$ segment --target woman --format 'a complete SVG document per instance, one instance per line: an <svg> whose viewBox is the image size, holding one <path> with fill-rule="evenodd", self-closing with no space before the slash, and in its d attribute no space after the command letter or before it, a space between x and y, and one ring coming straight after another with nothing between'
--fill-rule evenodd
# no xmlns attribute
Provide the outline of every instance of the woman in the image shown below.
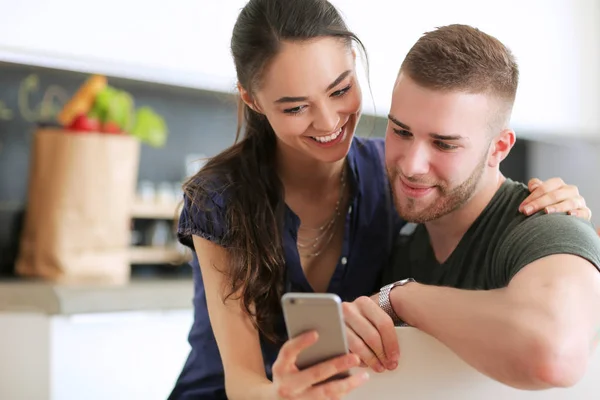
<svg viewBox="0 0 600 400"><path fill-rule="evenodd" d="M358 357L351 355L299 372L292 361L300 350L314 342L314 337L306 335L283 344L286 335L280 308L280 298L285 291L334 292L345 301L377 291L379 274L390 253L392 239L402 225L395 211L385 172L382 140L369 140L353 137L360 114L362 98L356 75L353 42L362 50L362 44L346 27L336 9L325 0L251 0L241 12L235 25L231 45L239 83L240 119L244 121L242 140L211 159L205 167L185 185L185 204L179 227L180 240L194 251L195 321L189 337L193 349L172 394L171 399L224 399L227 395L230 399L323 398L325 389L337 397L365 381L361 374L315 387L311 386L320 380L314 372L329 375L358 365ZM582 200L574 190L553 179L533 192L537 200L532 205L539 209L556 202L556 208L578 209L571 204ZM553 189L554 202L542 196Z"/></svg>

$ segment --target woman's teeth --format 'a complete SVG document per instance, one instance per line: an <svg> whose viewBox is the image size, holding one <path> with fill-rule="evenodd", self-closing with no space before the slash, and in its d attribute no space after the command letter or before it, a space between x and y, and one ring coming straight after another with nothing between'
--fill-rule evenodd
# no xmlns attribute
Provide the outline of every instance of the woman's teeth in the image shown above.
<svg viewBox="0 0 600 400"><path fill-rule="evenodd" d="M342 132L342 128L339 129L339 130L331 134L326 136L316 137L311 137L315 140L321 143L327 143L332 141L336 139Z"/></svg>

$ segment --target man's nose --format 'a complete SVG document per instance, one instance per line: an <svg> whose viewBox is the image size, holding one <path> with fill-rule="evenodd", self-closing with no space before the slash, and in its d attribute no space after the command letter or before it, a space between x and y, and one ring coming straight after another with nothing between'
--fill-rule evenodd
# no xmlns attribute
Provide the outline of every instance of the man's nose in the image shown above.
<svg viewBox="0 0 600 400"><path fill-rule="evenodd" d="M430 161L430 155L424 143L420 143L413 141L407 147L404 155L401 160L400 165L403 174L408 177L428 174L429 171Z"/></svg>

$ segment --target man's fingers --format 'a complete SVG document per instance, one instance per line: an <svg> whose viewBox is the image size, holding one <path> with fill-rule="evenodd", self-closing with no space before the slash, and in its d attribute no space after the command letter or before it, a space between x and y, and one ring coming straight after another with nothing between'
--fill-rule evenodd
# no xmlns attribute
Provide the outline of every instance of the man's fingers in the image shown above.
<svg viewBox="0 0 600 400"><path fill-rule="evenodd" d="M377 372L382 372L385 361L385 355L383 345L380 334L364 313L360 304L366 301L371 301L365 297L361 297L350 303L343 303L343 307L344 316L348 330L348 334L349 344L351 351L357 354L370 366ZM373 360L373 356L377 357L378 363ZM363 346L366 346L369 351L367 352Z"/></svg>
<svg viewBox="0 0 600 400"><path fill-rule="evenodd" d="M383 346L384 358L385 356L384 365L391 370L396 369L399 356L399 348L397 336L393 322L389 315L382 310L376 303L369 298L367 298L359 303L363 310L363 314L366 315L378 332L380 338L379 339Z"/></svg>
<svg viewBox="0 0 600 400"><path fill-rule="evenodd" d="M364 362L370 366L376 371L380 368L373 358L374 355L380 364L389 369L393 369L397 366L397 362L399 351L394 327L391 318L370 299L367 297L360 297L352 303L344 303L343 307L345 320L349 330L348 334L349 344L352 351L360 355Z"/></svg>
<svg viewBox="0 0 600 400"><path fill-rule="evenodd" d="M377 372L384 372L385 368L379 359L368 345L364 341L360 336L356 334L350 326L347 326L347 331L348 345L351 352L359 356L361 361L367 366Z"/></svg>

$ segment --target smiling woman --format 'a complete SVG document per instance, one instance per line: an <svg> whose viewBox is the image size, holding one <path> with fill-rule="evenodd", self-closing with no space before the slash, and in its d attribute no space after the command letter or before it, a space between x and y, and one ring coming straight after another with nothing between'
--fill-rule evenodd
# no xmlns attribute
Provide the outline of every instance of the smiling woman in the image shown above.
<svg viewBox="0 0 600 400"><path fill-rule="evenodd" d="M296 341L278 357L286 334L279 302L284 291L333 292L346 301L375 290L380 272L390 252L393 234L403 225L394 210L384 169L382 140L367 140L353 137L361 112L362 96L356 73L356 51L364 50L358 38L349 31L336 9L326 0L291 2L285 0L251 0L240 13L233 32L231 46L237 73L240 98L240 140L227 150L211 159L202 170L185 185L185 206L180 219L179 238L195 252L193 263L196 289L194 326L190 335L192 351L171 398L286 398L286 394L318 399L325 388L340 395L364 381L364 376L358 375L314 389L311 385L357 364L356 358L350 355L327 366L329 370L303 375L295 366L295 355L309 342ZM357 229L373 223L373 229Z"/></svg>

